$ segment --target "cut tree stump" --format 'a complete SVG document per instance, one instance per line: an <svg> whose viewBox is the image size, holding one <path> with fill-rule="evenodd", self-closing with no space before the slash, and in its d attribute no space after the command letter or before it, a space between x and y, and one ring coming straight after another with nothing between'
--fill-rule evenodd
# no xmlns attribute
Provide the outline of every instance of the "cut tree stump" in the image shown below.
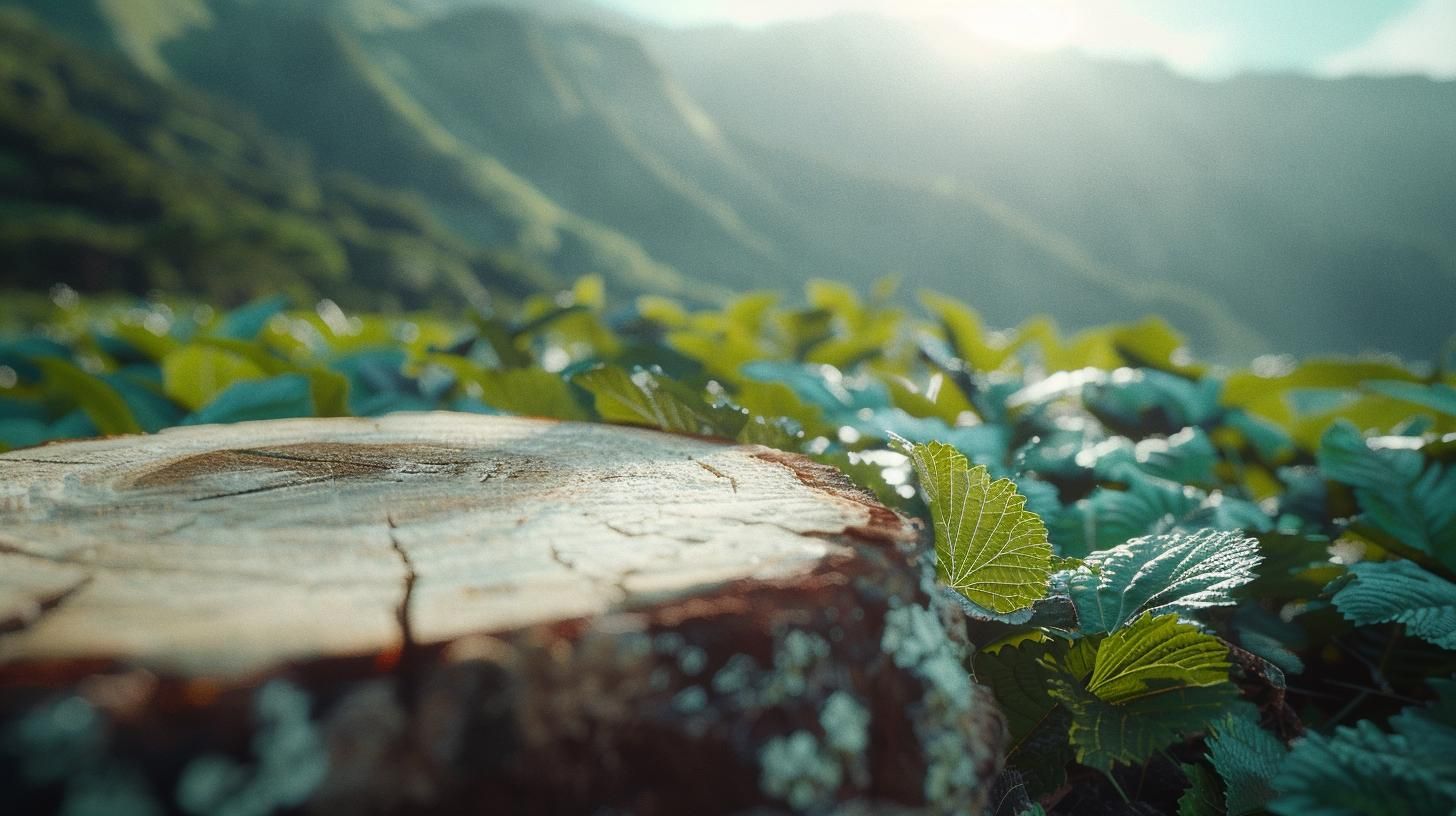
<svg viewBox="0 0 1456 816"><path fill-rule="evenodd" d="M934 589L930 549L916 527L850 485L838 471L797 455L629 428L456 414L407 414L378 419L307 419L176 429L158 434L58 444L0 455L0 784L10 812L258 814L406 812L695 814L733 812L980 813L999 767L1004 734L999 713L964 671L964 623Z"/></svg>

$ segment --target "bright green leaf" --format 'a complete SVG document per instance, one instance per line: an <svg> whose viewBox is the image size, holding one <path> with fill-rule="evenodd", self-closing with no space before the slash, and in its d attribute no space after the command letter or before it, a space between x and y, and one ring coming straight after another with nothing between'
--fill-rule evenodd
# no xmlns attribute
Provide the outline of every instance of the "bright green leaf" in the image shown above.
<svg viewBox="0 0 1456 816"><path fill-rule="evenodd" d="M1046 595L1052 555L1044 524L1037 515L1024 509L1025 499L1008 479L992 482L984 466L970 467L966 457L947 444L934 442L907 446L927 498L935 530L938 574L942 581L977 604L1000 614L1025 608Z"/></svg>
<svg viewBox="0 0 1456 816"><path fill-rule="evenodd" d="M199 410L236 382L264 379L268 374L254 362L234 352L217 347L193 344L178 349L166 355L161 362L165 394L191 411Z"/></svg>
<svg viewBox="0 0 1456 816"><path fill-rule="evenodd" d="M1228 680L1228 650L1220 641L1169 614L1158 618L1145 614L1130 625L1107 637L1098 645L1092 672L1085 685L1064 674L1049 680L1050 693L1073 713L1069 736L1079 762L1094 768L1109 769L1116 763L1142 763L1156 751L1206 728L1209 722L1229 712L1238 701L1238 691Z"/></svg>
<svg viewBox="0 0 1456 816"><path fill-rule="evenodd" d="M645 426L678 433L732 437L737 435L747 417L739 412L709 406L705 399L663 377L644 370L629 373L618 366L601 366L577 375L572 381L594 395L597 413L606 421Z"/></svg>
<svg viewBox="0 0 1456 816"><path fill-rule="evenodd" d="M101 433L109 435L117 434L140 433L142 429L122 395L100 378L88 373L69 361L51 357L41 357L33 361L44 377L47 388L56 393L63 394L75 405L81 409Z"/></svg>

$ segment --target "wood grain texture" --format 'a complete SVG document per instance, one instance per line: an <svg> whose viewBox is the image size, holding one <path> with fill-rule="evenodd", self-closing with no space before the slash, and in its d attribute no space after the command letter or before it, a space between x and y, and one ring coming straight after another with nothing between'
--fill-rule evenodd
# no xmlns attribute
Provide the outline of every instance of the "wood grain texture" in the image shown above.
<svg viewBox="0 0 1456 816"><path fill-rule="evenodd" d="M765 806L812 812L853 802L949 812L980 802L999 763L1000 721L964 674L963 624L934 600L925 548L914 526L856 490L834 470L776 451L627 428L456 414L406 414L377 419L292 420L180 429L149 436L67 443L0 455L0 723L26 723L60 705L85 706L106 728L109 762L125 764L137 790L167 812L202 812L262 796L277 810L306 804L314 811L586 812L606 806L644 813L729 812ZM15 784L40 804L64 805L77 777L31 778L19 764ZM283 762L265 739L289 717L298 756ZM233 776L213 774L219 755L235 765Z"/></svg>

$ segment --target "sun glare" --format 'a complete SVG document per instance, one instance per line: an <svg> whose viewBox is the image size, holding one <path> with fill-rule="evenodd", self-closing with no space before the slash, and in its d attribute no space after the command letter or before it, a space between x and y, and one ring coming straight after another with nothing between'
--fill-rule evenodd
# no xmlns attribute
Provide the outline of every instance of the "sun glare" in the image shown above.
<svg viewBox="0 0 1456 816"><path fill-rule="evenodd" d="M961 24L976 36L1025 50L1046 51L1058 49L1069 44L1075 31L1076 15L1068 4L1025 0L1014 1L1002 0L998 2L977 3L960 15Z"/></svg>

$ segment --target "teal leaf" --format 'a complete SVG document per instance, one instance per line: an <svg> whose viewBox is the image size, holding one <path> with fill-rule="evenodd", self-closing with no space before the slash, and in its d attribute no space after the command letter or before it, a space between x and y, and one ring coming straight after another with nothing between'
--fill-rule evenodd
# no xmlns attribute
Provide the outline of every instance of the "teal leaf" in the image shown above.
<svg viewBox="0 0 1456 816"><path fill-rule="evenodd" d="M1287 753L1283 743L1262 728L1252 716L1231 715L1213 725L1214 736L1208 741L1209 758L1222 780L1226 795L1223 807L1230 816L1241 816L1264 811L1274 795L1272 781L1278 774Z"/></svg>
<svg viewBox="0 0 1456 816"><path fill-rule="evenodd" d="M1390 622L1403 623L1409 634L1422 638L1442 648L1456 650L1456 585L1408 561L1401 560L1384 562L1361 562L1349 567L1350 578L1336 584L1340 587L1332 599L1337 609L1348 619L1360 626Z"/></svg>
<svg viewBox="0 0 1456 816"><path fill-rule="evenodd" d="M1456 735L1456 680L1432 680L1439 697L1431 706L1408 708L1390 719L1390 731L1384 731L1368 720L1336 728L1332 735L1312 733L1295 743L1273 784L1277 796L1268 809L1281 816L1362 816L1376 812L1385 816L1424 816L1456 812Z"/></svg>
<svg viewBox="0 0 1456 816"><path fill-rule="evenodd" d="M1117 547L1088 555L1085 568L1072 573L1069 578L1069 592L1077 608L1082 633L1089 634L1112 632L1141 614L1187 614L1211 607L1233 605L1233 590L1255 579L1254 569L1261 561L1257 540L1236 533L1207 530L1191 534L1175 533L1134 539Z"/></svg>
<svg viewBox="0 0 1456 816"><path fill-rule="evenodd" d="M1429 408L1446 415L1456 417L1456 389L1443 383L1422 384L1395 380L1370 380L1362 383L1361 388L1396 399Z"/></svg>
<svg viewBox="0 0 1456 816"><path fill-rule="evenodd" d="M1319 467L1326 478L1351 486L1367 521L1390 536L1397 542L1422 553L1434 556L1445 565L1456 568L1456 468L1435 463L1428 466L1419 450L1404 448L1373 448L1352 424L1342 421L1329 428L1322 437L1318 457Z"/></svg>
<svg viewBox="0 0 1456 816"><path fill-rule="evenodd" d="M183 425L209 424L310 416L314 415L314 405L310 378L301 374L286 374L271 378L238 382L227 388L208 404L184 420Z"/></svg>
<svg viewBox="0 0 1456 816"><path fill-rule="evenodd" d="M253 301L230 312L222 319L212 331L213 336L244 341L255 339L271 319L282 312L288 305L288 298L280 295Z"/></svg>

